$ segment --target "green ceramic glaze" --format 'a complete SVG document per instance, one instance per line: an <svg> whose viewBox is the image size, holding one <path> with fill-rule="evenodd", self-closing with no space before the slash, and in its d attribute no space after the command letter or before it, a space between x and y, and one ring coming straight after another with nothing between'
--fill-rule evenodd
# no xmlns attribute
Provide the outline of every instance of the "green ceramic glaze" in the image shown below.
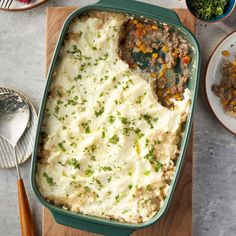
<svg viewBox="0 0 236 236"><path fill-rule="evenodd" d="M144 3L131 0L101 0L100 2L77 10L70 15L65 22L56 46L47 77L47 83L41 105L37 130L32 161L31 174L31 185L36 196L41 203L51 211L56 221L60 224L87 231L109 236L127 236L138 229L150 226L160 220L166 212L170 204L178 179L184 159L185 152L187 147L189 137L191 130L193 111L196 100L200 70L200 55L198 43L192 33L182 25L176 13L170 10ZM128 224L96 217L88 216L82 214L70 212L45 201L38 189L35 178L37 167L37 155L38 151L41 126L43 119L45 106L53 72L61 46L70 24L74 18L89 10L98 10L111 11L131 14L137 16L144 16L144 17L167 23L173 27L178 29L181 34L188 40L192 47L192 66L193 68L190 81L189 81L188 86L192 91L192 102L189 117L185 126L185 132L181 144L179 157L176 164L176 171L163 206L161 210L151 219L145 223L135 224Z"/></svg>

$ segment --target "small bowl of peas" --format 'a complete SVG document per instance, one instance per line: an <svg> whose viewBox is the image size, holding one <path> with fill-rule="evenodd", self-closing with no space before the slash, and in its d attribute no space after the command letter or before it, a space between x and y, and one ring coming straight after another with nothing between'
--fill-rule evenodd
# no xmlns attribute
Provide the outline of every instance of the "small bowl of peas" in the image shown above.
<svg viewBox="0 0 236 236"><path fill-rule="evenodd" d="M221 21L229 16L234 10L236 4L236 0L186 0L186 4L189 11L198 19L207 22L214 23L220 21Z"/></svg>

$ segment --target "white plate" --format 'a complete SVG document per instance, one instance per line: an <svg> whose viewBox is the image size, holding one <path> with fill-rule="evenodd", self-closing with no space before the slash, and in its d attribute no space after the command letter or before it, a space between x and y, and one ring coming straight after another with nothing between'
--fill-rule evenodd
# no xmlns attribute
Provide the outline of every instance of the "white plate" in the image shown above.
<svg viewBox="0 0 236 236"><path fill-rule="evenodd" d="M222 76L220 70L222 66L224 59L234 60L235 59L236 51L236 32L233 32L224 39L217 47L210 58L206 72L205 88L208 101L211 107L213 112L222 125L227 129L236 135L236 119L229 116L225 114L219 98L213 93L212 89L212 85L215 84L219 84L222 78ZM222 54L222 50L223 51L226 50L230 52L230 56L225 58Z"/></svg>

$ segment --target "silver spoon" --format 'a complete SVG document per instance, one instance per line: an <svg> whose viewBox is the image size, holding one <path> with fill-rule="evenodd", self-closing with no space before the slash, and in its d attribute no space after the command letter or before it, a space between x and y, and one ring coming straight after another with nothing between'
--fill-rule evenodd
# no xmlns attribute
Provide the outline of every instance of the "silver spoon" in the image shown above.
<svg viewBox="0 0 236 236"><path fill-rule="evenodd" d="M25 130L29 121L30 116L30 112L28 104L18 95L13 93L0 93L0 136L9 142L12 146L14 150L15 161L18 179L17 184L18 192L18 196L20 215L20 219L22 234L22 236L34 236L35 234L33 219L30 208L23 181L21 177L19 166L18 158L17 157L15 148L18 141L19 141Z"/></svg>

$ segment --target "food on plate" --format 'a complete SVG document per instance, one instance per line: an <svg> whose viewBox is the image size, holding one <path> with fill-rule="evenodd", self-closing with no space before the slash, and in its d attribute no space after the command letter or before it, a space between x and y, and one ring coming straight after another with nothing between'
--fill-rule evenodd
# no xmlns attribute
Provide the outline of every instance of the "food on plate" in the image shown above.
<svg viewBox="0 0 236 236"><path fill-rule="evenodd" d="M188 116L191 102L191 92L186 86L190 73L189 69L191 58L189 45L179 33L167 25L136 18L126 15L104 12L92 11L74 20L70 26L58 59L51 83L45 110L45 114L41 132L41 136L38 165L36 179L39 190L45 199L70 211L117 220L122 222L135 223L145 222L154 216L162 207L174 174L182 137L184 124ZM147 57L149 68L142 68L138 61L131 58L136 51ZM172 76L172 84L167 84L165 78L170 69ZM123 34L128 31L127 38L134 41L129 46ZM167 97L167 88L174 91L169 91ZM137 29L141 33L136 35Z"/></svg>
<svg viewBox="0 0 236 236"><path fill-rule="evenodd" d="M228 60L230 59L225 59L222 68L221 67L222 78L219 84L215 84L212 86L212 90L215 94L215 95L219 97L223 108L225 113L230 116L234 118L236 118L236 59L233 61Z"/></svg>
<svg viewBox="0 0 236 236"><path fill-rule="evenodd" d="M192 0L190 4L196 16L202 19L208 20L217 16L223 15L225 12L228 6L229 2L229 0Z"/></svg>

